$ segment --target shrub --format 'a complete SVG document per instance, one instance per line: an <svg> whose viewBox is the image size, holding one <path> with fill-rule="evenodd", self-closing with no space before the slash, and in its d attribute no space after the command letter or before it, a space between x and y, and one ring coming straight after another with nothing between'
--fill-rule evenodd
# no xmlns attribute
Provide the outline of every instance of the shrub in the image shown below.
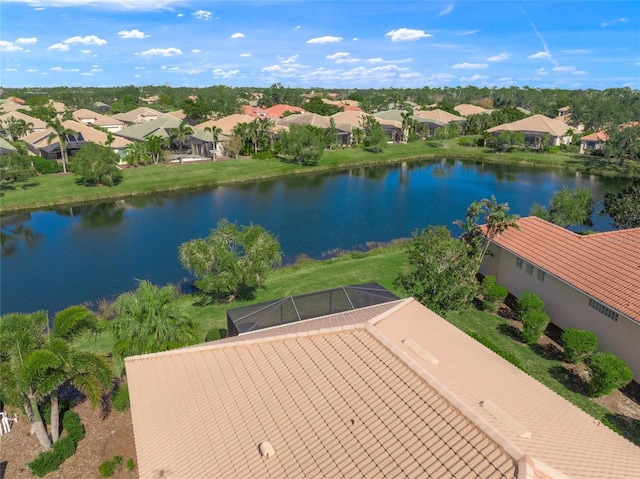
<svg viewBox="0 0 640 479"><path fill-rule="evenodd" d="M418 134L414 133L410 133L407 139L408 144L409 143L413 142L418 141L420 140L420 136Z"/></svg>
<svg viewBox="0 0 640 479"><path fill-rule="evenodd" d="M115 410L122 413L130 407L130 398L129 396L128 385L125 383L119 385L115 392L113 394L111 400L112 405Z"/></svg>
<svg viewBox="0 0 640 479"><path fill-rule="evenodd" d="M101 463L98 469L101 477L110 477L114 475L116 471L120 466L122 462L122 456L116 454L111 460L107 460Z"/></svg>
<svg viewBox="0 0 640 479"><path fill-rule="evenodd" d="M491 311L496 311L500 303L506 298L508 291L505 287L497 284L495 276L489 275L484 278L482 287L484 304L485 308Z"/></svg>
<svg viewBox="0 0 640 479"><path fill-rule="evenodd" d="M460 146L469 147L477 147L478 145L478 139L474 137L461 137L458 142Z"/></svg>
<svg viewBox="0 0 640 479"><path fill-rule="evenodd" d="M253 159L258 159L262 160L267 159L271 159L276 157L274 153L270 150L264 150L259 152L251 154Z"/></svg>
<svg viewBox="0 0 640 479"><path fill-rule="evenodd" d="M537 294L528 292L524 292L521 296L516 303L516 312L518 316L521 320L526 313L531 310L542 311L544 307L544 302Z"/></svg>
<svg viewBox="0 0 640 479"><path fill-rule="evenodd" d="M132 458L128 458L126 465L129 472L133 471L135 467L135 464Z"/></svg>
<svg viewBox="0 0 640 479"><path fill-rule="evenodd" d="M48 160L38 156L31 157L34 166L38 173L43 174L50 174L57 173L62 171L62 167L57 161L53 160Z"/></svg>
<svg viewBox="0 0 640 479"><path fill-rule="evenodd" d="M531 345L536 343L546 328L550 321L549 315L543 311L534 309L532 310L528 310L522 317L523 329L522 333L524 342Z"/></svg>
<svg viewBox="0 0 640 479"><path fill-rule="evenodd" d="M626 386L633 378L633 374L631 370L625 362L610 352L597 352L589 357L585 361L591 372L591 377L587 387L590 397L598 397L608 394L614 390Z"/></svg>
<svg viewBox="0 0 640 479"><path fill-rule="evenodd" d="M60 439L53 445L53 449L47 452L43 452L33 461L28 464L33 474L42 477L58 468L64 461L75 453L77 443L84 437L84 428L77 413L73 411L67 411L63 418L63 426L68 435Z"/></svg>
<svg viewBox="0 0 640 479"><path fill-rule="evenodd" d="M226 337L226 330L217 328L211 328L207 333L205 337L205 342L213 341Z"/></svg>
<svg viewBox="0 0 640 479"><path fill-rule="evenodd" d="M571 328L566 328L563 332L561 337L564 348L564 356L566 361L574 363L583 361L586 358L597 351L598 345L597 337L593 332L586 330L582 330Z"/></svg>

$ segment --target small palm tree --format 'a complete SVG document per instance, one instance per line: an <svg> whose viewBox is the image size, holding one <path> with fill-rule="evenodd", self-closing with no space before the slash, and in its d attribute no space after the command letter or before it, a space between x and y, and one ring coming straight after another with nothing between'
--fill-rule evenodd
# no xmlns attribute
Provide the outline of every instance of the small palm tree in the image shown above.
<svg viewBox="0 0 640 479"><path fill-rule="evenodd" d="M49 144L53 141L57 139L59 143L63 168L63 173L67 174L67 137L70 135L76 135L77 133L63 124L58 117L55 117L47 122L47 127L51 128L53 132L49 134L47 140Z"/></svg>
<svg viewBox="0 0 640 479"><path fill-rule="evenodd" d="M23 118L15 119L14 117L10 117L6 122L8 132L11 138L14 142L23 137L33 130L34 126L32 122L26 122Z"/></svg>
<svg viewBox="0 0 640 479"><path fill-rule="evenodd" d="M150 157L154 164L158 164L162 156L163 152L163 147L165 147L166 143L165 139L157 135L153 135L145 138L144 145Z"/></svg>
<svg viewBox="0 0 640 479"><path fill-rule="evenodd" d="M187 136L192 135L194 132L190 125L186 121L182 121L177 128L170 128L168 131L171 139L177 139L179 143L179 150L182 151Z"/></svg>
<svg viewBox="0 0 640 479"><path fill-rule="evenodd" d="M212 137L212 147L213 145L212 154L212 158L214 162L216 158L216 156L217 144L219 140L219 136L222 132L223 131L219 128L214 126L210 127L206 127L205 126L204 131L211 133Z"/></svg>

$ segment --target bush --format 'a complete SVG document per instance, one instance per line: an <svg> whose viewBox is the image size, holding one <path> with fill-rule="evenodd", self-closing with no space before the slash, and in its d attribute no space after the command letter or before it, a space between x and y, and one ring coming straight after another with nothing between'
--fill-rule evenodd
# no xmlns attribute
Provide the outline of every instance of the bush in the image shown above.
<svg viewBox="0 0 640 479"><path fill-rule="evenodd" d="M468 147L477 147L478 145L478 139L474 137L461 137L459 140L458 144L461 146Z"/></svg>
<svg viewBox="0 0 640 479"><path fill-rule="evenodd" d="M222 338L226 337L226 330L217 328L212 328L212 329L208 331L205 337L206 342L218 340Z"/></svg>
<svg viewBox="0 0 640 479"><path fill-rule="evenodd" d="M496 283L496 276L489 275L484 278L482 288L484 305L487 310L495 312L498 308L499 304L506 298L508 291L506 288Z"/></svg>
<svg viewBox="0 0 640 479"><path fill-rule="evenodd" d="M610 352L597 352L589 357L585 361L591 372L591 378L587 386L590 397L597 397L609 394L612 391L626 386L633 378L633 374L631 370L625 362Z"/></svg>
<svg viewBox="0 0 640 479"><path fill-rule="evenodd" d="M33 474L42 477L58 468L64 461L75 453L77 443L84 437L84 429L78 415L73 411L67 411L63 418L63 426L68 435L60 439L55 443L52 450L47 452L43 452L33 461L28 464Z"/></svg>
<svg viewBox="0 0 640 479"><path fill-rule="evenodd" d="M550 321L549 315L543 311L534 309L526 312L522 317L523 329L522 334L524 342L530 345L535 344L545 330Z"/></svg>
<svg viewBox="0 0 640 479"><path fill-rule="evenodd" d="M418 134L414 133L410 133L407 139L408 144L409 143L413 142L418 141L420 140L420 136Z"/></svg>
<svg viewBox="0 0 640 479"><path fill-rule="evenodd" d="M561 337L564 348L564 356L566 361L574 363L583 361L589 356L597 351L598 345L597 337L593 332L586 330L582 330L571 328L566 328L563 332Z"/></svg>
<svg viewBox="0 0 640 479"><path fill-rule="evenodd" d="M114 475L117 469L121 466L122 462L122 456L116 454L111 460L107 460L101 463L98 469L101 477L110 477Z"/></svg>
<svg viewBox="0 0 640 479"><path fill-rule="evenodd" d="M129 472L133 471L135 467L135 464L132 458L128 458L126 465Z"/></svg>
<svg viewBox="0 0 640 479"><path fill-rule="evenodd" d="M115 392L113 394L111 398L111 403L114 409L119 412L122 413L130 407L130 398L129 396L128 385L125 383L119 385Z"/></svg>
<svg viewBox="0 0 640 479"><path fill-rule="evenodd" d="M52 174L62 172L62 167L57 161L53 160L48 160L38 156L33 156L31 158L34 166L38 173L43 174Z"/></svg>
<svg viewBox="0 0 640 479"><path fill-rule="evenodd" d="M532 310L541 311L544 309L544 302L537 294L528 292L524 292L521 296L516 303L516 312L520 321L527 312Z"/></svg>
<svg viewBox="0 0 640 479"><path fill-rule="evenodd" d="M276 157L274 153L270 150L265 150L252 154L252 159L258 159L262 160L267 159L271 159Z"/></svg>

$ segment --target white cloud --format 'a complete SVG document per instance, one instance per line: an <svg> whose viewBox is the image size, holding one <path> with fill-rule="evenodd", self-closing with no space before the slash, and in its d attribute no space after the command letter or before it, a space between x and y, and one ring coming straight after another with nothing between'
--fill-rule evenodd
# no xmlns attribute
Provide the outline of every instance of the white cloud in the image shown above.
<svg viewBox="0 0 640 479"><path fill-rule="evenodd" d="M354 37L353 39L352 37L352 41L357 41L360 39L358 37Z"/></svg>
<svg viewBox="0 0 640 479"><path fill-rule="evenodd" d="M240 57L247 58L252 56L251 53L247 52L244 52L239 55Z"/></svg>
<svg viewBox="0 0 640 479"><path fill-rule="evenodd" d="M481 30L469 30L471 31L467 31L460 33L460 35L465 36L473 35L479 32Z"/></svg>
<svg viewBox="0 0 640 479"><path fill-rule="evenodd" d="M296 31L302 28L301 25L296 25L298 26L294 27L294 31L295 29Z"/></svg>
<svg viewBox="0 0 640 479"><path fill-rule="evenodd" d="M33 44L37 43L37 37L31 37L27 38L20 38L16 39L15 43L18 44Z"/></svg>
<svg viewBox="0 0 640 479"><path fill-rule="evenodd" d="M626 18L617 18L619 19L615 19L608 22L603 22L601 23L601 27L605 28L612 25L619 24L625 24L629 22L630 21Z"/></svg>
<svg viewBox="0 0 640 479"><path fill-rule="evenodd" d="M23 50L23 48L17 45L12 42L3 40L0 40L0 51L10 52L13 51L19 51Z"/></svg>
<svg viewBox="0 0 640 479"><path fill-rule="evenodd" d="M581 70L576 70L571 73L574 75L583 75L588 73L587 71Z"/></svg>
<svg viewBox="0 0 640 479"><path fill-rule="evenodd" d="M575 71L575 67L571 66L559 66L552 68L552 71L561 72L571 72Z"/></svg>
<svg viewBox="0 0 640 479"><path fill-rule="evenodd" d="M239 74L241 72L237 69L231 70L226 71L220 68L217 68L212 71L213 76L218 77L224 78L228 78L233 77Z"/></svg>
<svg viewBox="0 0 640 479"><path fill-rule="evenodd" d="M183 13L179 13L177 16L177 17L181 18L179 17L184 17L184 14Z"/></svg>
<svg viewBox="0 0 640 479"><path fill-rule="evenodd" d="M69 46L68 44L60 43L56 43L47 48L50 50L64 51L68 51L69 50Z"/></svg>
<svg viewBox="0 0 640 479"><path fill-rule="evenodd" d="M277 72L284 71L284 70L281 66L276 64L277 65L272 65L261 69L261 72Z"/></svg>
<svg viewBox="0 0 640 479"><path fill-rule="evenodd" d="M39 69L35 68L32 68L25 70L30 73L33 73L39 71Z"/></svg>
<svg viewBox="0 0 640 479"><path fill-rule="evenodd" d="M488 64L484 63L469 63L465 62L463 63L459 63L452 66L453 69L483 69L488 67Z"/></svg>
<svg viewBox="0 0 640 479"><path fill-rule="evenodd" d="M440 16L444 16L450 14L453 10L455 6L454 5L450 5L440 11Z"/></svg>
<svg viewBox="0 0 640 479"><path fill-rule="evenodd" d="M100 46L106 44L107 41L95 35L89 35L84 37L78 36L71 37L67 39L62 43L69 44L77 44L96 45Z"/></svg>
<svg viewBox="0 0 640 479"><path fill-rule="evenodd" d="M503 52L493 56L487 58L487 61L492 62L496 62L503 61L509 59L511 55L507 53Z"/></svg>
<svg viewBox="0 0 640 479"><path fill-rule="evenodd" d="M62 67L58 66L50 68L50 71L63 71Z"/></svg>
<svg viewBox="0 0 640 479"><path fill-rule="evenodd" d="M179 55L183 55L181 49L173 47L167 48L152 48L148 50L139 53L140 55L147 56L162 56L167 57Z"/></svg>
<svg viewBox="0 0 640 479"><path fill-rule="evenodd" d="M376 57L374 58L370 58L366 60L367 62L372 64L379 63L384 63L384 59L380 57Z"/></svg>
<svg viewBox="0 0 640 479"><path fill-rule="evenodd" d="M342 37L330 36L324 36L320 37L316 37L309 40L305 43L312 44L335 43L341 42L343 39Z"/></svg>
<svg viewBox="0 0 640 479"><path fill-rule="evenodd" d="M118 32L118 34L121 38L126 39L143 39L148 37L150 36L143 33L143 32L136 29L132 29L134 30L123 30Z"/></svg>
<svg viewBox="0 0 640 479"><path fill-rule="evenodd" d="M199 53L203 52L199 49L194 49L190 51L193 53Z"/></svg>
<svg viewBox="0 0 640 479"><path fill-rule="evenodd" d="M350 53L346 52L336 52L336 53L328 55L325 58L329 60L336 61L336 60L345 59L350 57Z"/></svg>
<svg viewBox="0 0 640 479"><path fill-rule="evenodd" d="M490 77L486 75L482 75L476 74L470 77L462 77L459 79L463 82L472 82L477 81L486 80Z"/></svg>
<svg viewBox="0 0 640 479"><path fill-rule="evenodd" d="M591 53L591 50L585 49L572 49L570 50L564 50L563 52L565 53L579 55L586 55Z"/></svg>
<svg viewBox="0 0 640 479"><path fill-rule="evenodd" d="M212 16L212 12L204 10L199 10L193 13L193 14L197 19L206 21L210 20Z"/></svg>
<svg viewBox="0 0 640 479"><path fill-rule="evenodd" d="M243 33L239 32L238 32L231 35L230 38L234 39L245 38L245 35Z"/></svg>
<svg viewBox="0 0 640 479"><path fill-rule="evenodd" d="M281 63L284 64L295 64L296 61L299 55L293 55L293 56L283 59L281 59Z"/></svg>
<svg viewBox="0 0 640 479"><path fill-rule="evenodd" d="M14 72L19 70L16 68L7 67L6 69L5 67L5 71L9 71Z"/></svg>
<svg viewBox="0 0 640 479"><path fill-rule="evenodd" d="M426 31L420 30L403 28L399 28L401 29L392 30L386 33L384 37L390 37L392 42L409 41L413 41L417 40L421 38L428 38L433 36L425 32Z"/></svg>
<svg viewBox="0 0 640 479"><path fill-rule="evenodd" d="M529 59L546 59L550 58L550 54L548 52L544 51L541 51L534 54L528 56Z"/></svg>
<svg viewBox="0 0 640 479"><path fill-rule="evenodd" d="M81 50L81 53L86 54L92 53L91 52L91 50Z"/></svg>

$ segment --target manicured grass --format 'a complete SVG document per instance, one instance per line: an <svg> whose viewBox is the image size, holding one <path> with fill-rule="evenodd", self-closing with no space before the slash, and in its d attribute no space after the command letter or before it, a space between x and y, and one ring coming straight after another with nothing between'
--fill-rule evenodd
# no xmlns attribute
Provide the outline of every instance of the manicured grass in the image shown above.
<svg viewBox="0 0 640 479"><path fill-rule="evenodd" d="M91 201L110 200L164 191L181 190L212 187L219 185L314 172L343 169L351 167L433 158L464 159L497 163L527 164L547 168L567 168L578 171L626 176L639 175L640 169L630 167L623 171L611 163L597 157L568 154L543 154L528 152L495 153L481 148L460 146L455 139L437 143L420 141L407 144L388 144L381 153L375 154L359 148L340 149L326 152L316 167L307 167L283 162L278 159L255 160L247 158L216 162L154 165L123 170L123 181L118 185L111 187L94 186L90 187L78 184L73 174L44 175L32 178L23 183L5 186L1 192L2 215L24 210L31 210L60 205L77 204Z"/></svg>

